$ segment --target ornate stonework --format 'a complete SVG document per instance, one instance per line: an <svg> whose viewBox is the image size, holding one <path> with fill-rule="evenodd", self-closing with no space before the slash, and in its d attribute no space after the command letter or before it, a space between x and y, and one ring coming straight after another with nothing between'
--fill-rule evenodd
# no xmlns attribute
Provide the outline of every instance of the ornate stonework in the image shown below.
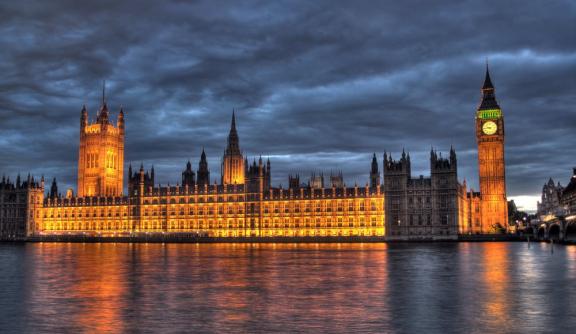
<svg viewBox="0 0 576 334"><path fill-rule="evenodd" d="M124 113L121 108L118 116L116 126L110 122L107 104L103 95L102 105L97 116L96 122L90 123L88 119L88 114L85 105L81 111L80 134L80 139L78 163L78 197L93 196L121 196L123 191L124 145L125 132Z"/></svg>
<svg viewBox="0 0 576 334"><path fill-rule="evenodd" d="M504 117L495 97L495 91L487 67L485 80L482 90L482 97L481 102L476 113L476 134L478 149L479 180L481 199L481 231L485 232L492 231L496 231L501 228L507 228L508 224L508 210L506 192L505 163L504 152L504 140L505 136L504 127Z"/></svg>

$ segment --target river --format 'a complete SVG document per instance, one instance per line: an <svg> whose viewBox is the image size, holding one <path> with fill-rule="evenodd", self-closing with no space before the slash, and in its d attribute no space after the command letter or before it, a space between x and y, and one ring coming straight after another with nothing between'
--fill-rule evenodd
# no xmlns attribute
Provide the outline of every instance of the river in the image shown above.
<svg viewBox="0 0 576 334"><path fill-rule="evenodd" d="M24 244L0 243L0 332L39 332L52 333L71 332L212 332L223 333L296 332L462 333L567 333L576 331L576 246L554 246L554 253L546 243L454 243L370 244L194 244L30 243Z"/></svg>

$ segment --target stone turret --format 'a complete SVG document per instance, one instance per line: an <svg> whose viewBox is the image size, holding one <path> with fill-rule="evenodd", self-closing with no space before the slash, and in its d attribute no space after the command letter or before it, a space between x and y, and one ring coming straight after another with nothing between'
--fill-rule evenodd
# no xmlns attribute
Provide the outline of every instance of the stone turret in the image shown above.
<svg viewBox="0 0 576 334"><path fill-rule="evenodd" d="M210 183L210 172L208 168L208 164L205 151L203 148L201 155L201 158L199 162L199 166L197 172L197 182L198 186L202 186L209 185Z"/></svg>
<svg viewBox="0 0 576 334"><path fill-rule="evenodd" d="M371 188L376 188L379 184L380 186L380 175L377 160L375 152L373 155L370 172L370 184Z"/></svg>

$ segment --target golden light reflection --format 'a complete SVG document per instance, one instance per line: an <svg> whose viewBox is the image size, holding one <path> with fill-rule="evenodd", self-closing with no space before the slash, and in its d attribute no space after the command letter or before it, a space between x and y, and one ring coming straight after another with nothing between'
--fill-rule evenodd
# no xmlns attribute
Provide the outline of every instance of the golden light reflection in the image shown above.
<svg viewBox="0 0 576 334"><path fill-rule="evenodd" d="M93 244L76 244L42 243L40 247L34 247L37 257L42 259L33 269L32 284L31 288L33 292L31 296L32 313L43 315L42 319L48 324L54 321L49 328L59 328L63 331L74 331L81 330L87 332L123 332L122 310L126 307L125 299L126 287L124 276L124 250L131 245ZM62 321L63 314L66 321Z"/></svg>
<svg viewBox="0 0 576 334"><path fill-rule="evenodd" d="M509 267L510 266L506 243L488 243L484 245L481 259L483 266L483 284L488 295L483 298L486 302L482 305L483 311L488 315L487 320L494 323L492 328L506 328L510 326L509 320L510 320L509 312L515 311L505 308L508 304L510 284Z"/></svg>

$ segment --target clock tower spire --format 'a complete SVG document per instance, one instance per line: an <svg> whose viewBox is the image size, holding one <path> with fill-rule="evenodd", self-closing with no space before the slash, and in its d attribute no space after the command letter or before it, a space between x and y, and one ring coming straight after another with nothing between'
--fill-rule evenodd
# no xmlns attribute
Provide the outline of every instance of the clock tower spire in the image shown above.
<svg viewBox="0 0 576 334"><path fill-rule="evenodd" d="M482 94L481 100L476 112L476 135L478 148L479 180L481 199L481 223L480 232L496 232L501 228L507 228L508 220L505 174L504 143L505 134L503 113L495 98L495 90L490 75L488 65L486 65L486 71L484 83L481 90Z"/></svg>

